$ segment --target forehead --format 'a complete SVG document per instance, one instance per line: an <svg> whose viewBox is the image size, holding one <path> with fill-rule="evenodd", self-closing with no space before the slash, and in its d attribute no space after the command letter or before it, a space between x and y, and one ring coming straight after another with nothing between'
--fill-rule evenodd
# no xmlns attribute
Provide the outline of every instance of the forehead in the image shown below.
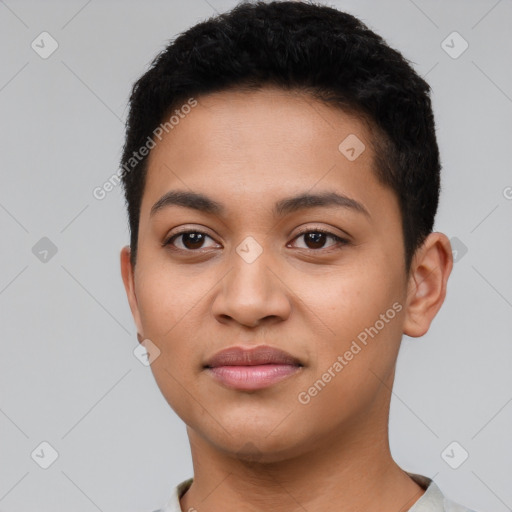
<svg viewBox="0 0 512 512"><path fill-rule="evenodd" d="M166 191L177 188L181 190L192 189L225 197L232 203L258 198L258 203L278 200L280 196L303 192L314 189L337 189L349 196L359 195L360 202L365 203L365 194L382 189L373 172L373 153L369 132L365 123L354 115L349 115L338 108L326 105L303 93L285 91L274 87L255 91L225 91L197 97L197 105L174 119L174 124L151 151L148 161L148 171L141 215L149 215L150 208ZM179 105L174 112L180 113Z"/></svg>
<svg viewBox="0 0 512 512"><path fill-rule="evenodd" d="M163 141L157 141L157 147L151 152L150 161L157 159L161 151L170 150L175 156L198 159L207 154L219 153L229 149L246 155L253 151L258 151L258 157L268 156L278 163L288 156L291 160L299 154L303 155L308 152L318 153L319 148L337 156L338 145L347 135L354 134L361 140L370 141L366 124L357 116L343 112L340 108L328 105L298 91L287 91L273 87L266 87L260 90L252 91L229 90L210 94L197 98L197 104L187 115L173 116L175 124L163 136ZM173 111L179 113L179 107ZM193 143L193 151L189 150Z"/></svg>

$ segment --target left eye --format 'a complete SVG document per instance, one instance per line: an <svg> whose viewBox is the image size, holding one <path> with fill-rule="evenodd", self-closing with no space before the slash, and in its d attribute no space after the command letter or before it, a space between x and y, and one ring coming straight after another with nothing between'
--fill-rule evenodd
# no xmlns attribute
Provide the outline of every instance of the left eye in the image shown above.
<svg viewBox="0 0 512 512"><path fill-rule="evenodd" d="M329 247L331 247L337 244L340 245L345 245L349 241L329 232L321 230L313 230L305 232L299 234L296 239L303 237L306 244L310 244L314 246L312 247L307 246L302 248L313 250L322 249L325 243L326 239L331 239L336 242Z"/></svg>

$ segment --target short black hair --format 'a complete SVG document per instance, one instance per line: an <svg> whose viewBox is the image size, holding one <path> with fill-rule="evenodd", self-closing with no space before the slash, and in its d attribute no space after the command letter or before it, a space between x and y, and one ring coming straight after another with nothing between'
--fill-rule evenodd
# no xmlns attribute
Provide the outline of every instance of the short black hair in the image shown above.
<svg viewBox="0 0 512 512"><path fill-rule="evenodd" d="M408 61L356 17L325 5L295 1L249 2L243 1L231 10L194 25L170 42L168 46L154 58L148 70L133 85L129 101L129 113L126 124L126 136L121 162L123 183L128 212L131 237L131 261L135 266L136 260L140 211L147 170L147 157L134 159L133 155L150 140L154 141L154 129L162 124L173 110L194 97L220 91L257 89L267 86L276 86L289 91L305 92L313 98L349 113L355 114L369 126L375 155L374 168L380 182L392 188L398 197L402 220L405 268L408 273L414 253L432 230L440 193L440 163L429 86L414 70Z"/></svg>

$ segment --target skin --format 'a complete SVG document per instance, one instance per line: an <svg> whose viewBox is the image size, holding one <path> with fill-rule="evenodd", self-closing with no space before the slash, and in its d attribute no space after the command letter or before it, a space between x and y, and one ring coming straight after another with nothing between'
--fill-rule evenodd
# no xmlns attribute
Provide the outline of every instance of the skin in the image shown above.
<svg viewBox="0 0 512 512"><path fill-rule="evenodd" d="M161 352L151 365L158 386L171 407L187 425L194 468L194 483L181 499L182 510L233 511L289 511L318 510L398 512L408 510L424 492L391 458L388 439L389 405L399 347L403 333L416 338L425 334L444 300L447 281L453 265L449 240L443 233L431 233L415 255L409 275L405 272L400 210L394 191L379 184L373 170L373 154L368 129L357 118L298 93L269 88L254 92L225 91L197 98L199 104L152 149L141 209L136 268L131 267L129 246L121 250L121 273L140 340L149 339ZM202 369L207 359L220 350L235 345L250 347L264 344L287 351L304 363L299 372L264 390L248 391L229 389L214 380ZM396 302L402 308L307 405L296 398L319 379L365 328L372 326ZM274 203L290 195L334 191L358 201L368 212L368 216L347 207L312 207L278 217L271 214ZM169 190L200 192L221 203L227 211L220 215L172 205L151 216L151 207ZM354 134L367 146L358 158L350 162L337 148L349 134ZM248 264L235 250L248 235L255 239L263 251L256 260ZM202 242L182 236L174 239L174 248L161 244L179 229L207 233ZM329 236L313 244L303 233L315 233L317 227L349 241L344 246Z"/></svg>

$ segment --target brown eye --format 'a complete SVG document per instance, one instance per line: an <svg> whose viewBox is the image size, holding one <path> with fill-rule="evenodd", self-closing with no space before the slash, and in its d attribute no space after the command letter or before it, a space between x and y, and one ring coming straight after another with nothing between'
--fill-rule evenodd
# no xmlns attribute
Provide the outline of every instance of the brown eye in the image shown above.
<svg viewBox="0 0 512 512"><path fill-rule="evenodd" d="M298 239L303 238L306 245L306 247L298 247L312 250L316 250L323 249L325 244L328 239L332 239L335 243L327 247L328 248L338 245L344 245L348 243L348 240L342 238L329 232L317 229L315 230L306 231L300 234L295 238Z"/></svg>
<svg viewBox="0 0 512 512"><path fill-rule="evenodd" d="M163 245L166 246L171 246L179 250L190 251L194 251L202 248L204 243L206 239L212 239L207 234L199 231L187 231L172 235ZM181 238L181 246L176 246L174 242Z"/></svg>
<svg viewBox="0 0 512 512"><path fill-rule="evenodd" d="M304 235L304 239L306 244L309 248L313 249L317 249L322 248L325 243L327 236L325 233L314 232L308 233ZM312 248L310 245L308 244L312 244Z"/></svg>

